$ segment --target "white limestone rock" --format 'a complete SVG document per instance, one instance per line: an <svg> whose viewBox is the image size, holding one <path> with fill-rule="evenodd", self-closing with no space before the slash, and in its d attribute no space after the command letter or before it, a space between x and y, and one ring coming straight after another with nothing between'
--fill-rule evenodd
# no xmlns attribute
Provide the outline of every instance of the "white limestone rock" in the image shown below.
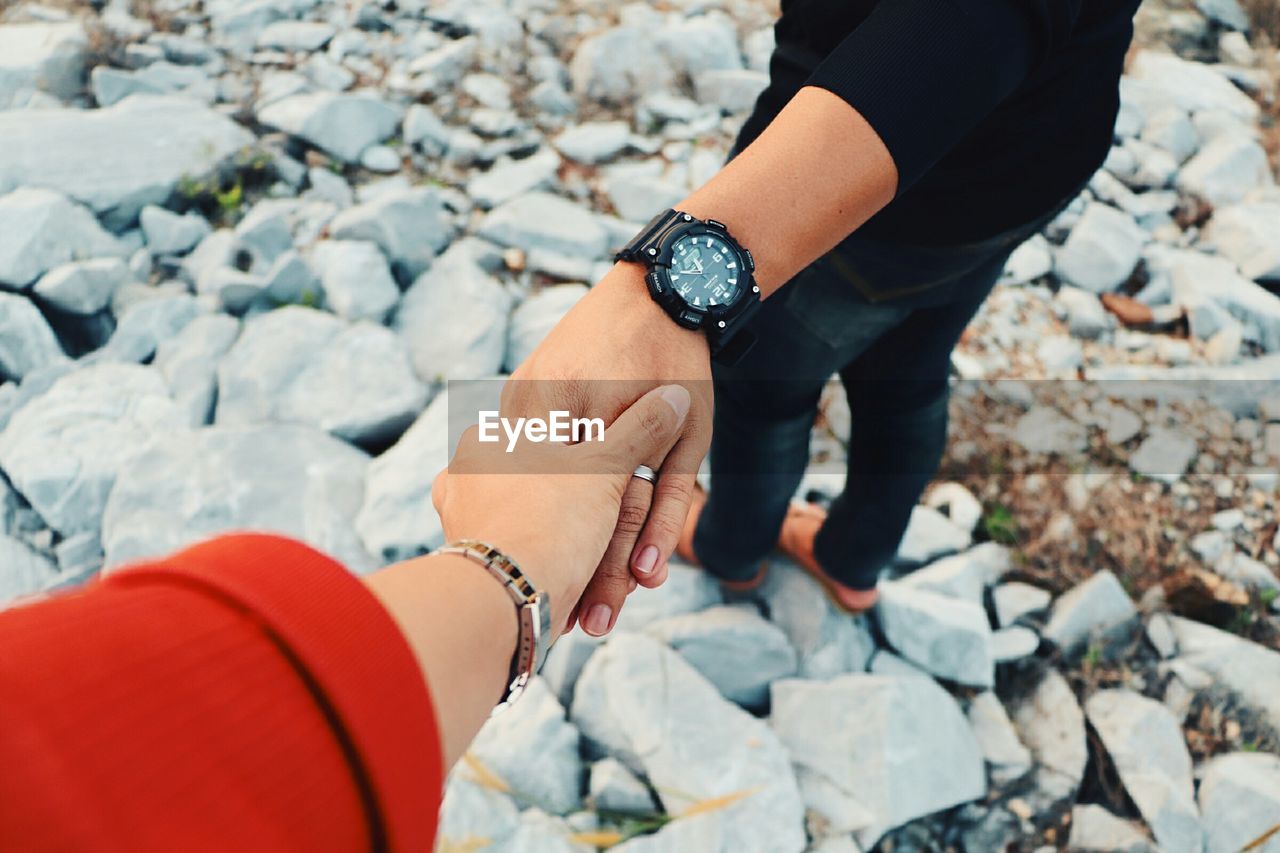
<svg viewBox="0 0 1280 853"><path fill-rule="evenodd" d="M1198 797L1202 818L1206 853L1234 853L1241 850L1280 823L1280 757L1271 754L1236 752L1216 756L1207 761L1201 769ZM1280 839L1273 835L1268 842L1255 849L1262 853L1273 853L1280 848Z"/></svg>
<svg viewBox="0 0 1280 853"><path fill-rule="evenodd" d="M593 762L589 774L589 801L596 810L645 814L655 811L654 799L647 786L629 769L621 762L612 757Z"/></svg>
<svg viewBox="0 0 1280 853"><path fill-rule="evenodd" d="M1037 766L1036 784L1039 791L1055 801L1073 796L1083 777L1088 755L1084 715L1069 686L1061 674L1052 668L1045 670L1033 690L1014 707L1012 718L1021 740L1030 750Z"/></svg>
<svg viewBox="0 0 1280 853"><path fill-rule="evenodd" d="M180 336L171 337L157 346L153 365L166 379L175 403L187 414L188 424L193 427L202 426L211 421L217 388L217 364L239 335L241 324L236 318L223 314L212 314L197 318L187 325Z"/></svg>
<svg viewBox="0 0 1280 853"><path fill-rule="evenodd" d="M914 507L896 555L897 562L907 565L921 565L943 556L963 550L971 543L971 533L935 509L919 505Z"/></svg>
<svg viewBox="0 0 1280 853"><path fill-rule="evenodd" d="M0 574L0 612L16 598L40 592L59 579L58 567L51 561L20 540L0 531L0 566L4 567Z"/></svg>
<svg viewBox="0 0 1280 853"><path fill-rule="evenodd" d="M90 208L113 228L130 226L146 204L163 204L183 179L204 177L256 142L252 133L222 114L190 99L170 96L135 96L109 108L90 110L34 110L0 113L0 194L24 185L43 187L63 193ZM94 252L95 257L112 253Z"/></svg>
<svg viewBox="0 0 1280 853"><path fill-rule="evenodd" d="M993 590L993 599L997 622L1000 627L1006 627L1012 625L1022 617L1040 612L1048 608L1053 595L1047 590L1028 584L1016 581L1001 584Z"/></svg>
<svg viewBox="0 0 1280 853"><path fill-rule="evenodd" d="M83 82L88 44L88 36L81 21L72 19L65 21L14 23L0 25L0 111L27 106L40 92L65 101L78 94Z"/></svg>
<svg viewBox="0 0 1280 853"><path fill-rule="evenodd" d="M560 133L553 141L555 148L566 157L583 164L594 165L611 159L626 149L631 142L631 129L626 121L599 121L578 124Z"/></svg>
<svg viewBox="0 0 1280 853"><path fill-rule="evenodd" d="M553 185L562 162L560 157L554 150L544 149L524 159L501 161L487 171L473 175L467 183L467 195L481 208L492 208L526 193L548 189Z"/></svg>
<svg viewBox="0 0 1280 853"><path fill-rule="evenodd" d="M1140 258L1142 247L1148 239L1146 233L1128 214L1099 202L1089 202L1064 245L1056 252L1054 266L1056 273L1066 281L1092 293L1102 293L1112 291L1128 279Z"/></svg>
<svg viewBox="0 0 1280 853"><path fill-rule="evenodd" d="M1027 284L1048 274L1053 271L1053 257L1050 244L1042 235L1034 235L1015 249L1007 261L1001 277L1002 283L1009 285Z"/></svg>
<svg viewBox="0 0 1280 853"><path fill-rule="evenodd" d="M1280 654L1257 644L1201 623L1171 615L1168 619L1179 652L1177 661L1205 672L1220 686L1237 695L1242 702L1263 715L1273 729L1280 731Z"/></svg>
<svg viewBox="0 0 1280 853"><path fill-rule="evenodd" d="M694 88L699 102L719 107L723 113L732 115L747 112L753 108L759 95L769 85L769 77L767 73L746 69L713 69L700 72L694 76Z"/></svg>
<svg viewBox="0 0 1280 853"><path fill-rule="evenodd" d="M477 259L477 242L464 240L451 247L405 293L393 320L393 326L407 343L417 375L427 382L489 378L500 371L506 353L508 318L514 297ZM467 318L467 322L450 321L461 317Z"/></svg>
<svg viewBox="0 0 1280 853"><path fill-rule="evenodd" d="M1113 762L1124 786L1152 831L1161 848L1176 853L1198 853L1203 849L1198 811L1195 803L1192 764L1180 723L1162 703L1126 689L1110 689L1097 692L1084 703L1087 717Z"/></svg>
<svg viewBox="0 0 1280 853"><path fill-rule="evenodd" d="M1157 853L1157 849L1148 837L1132 822L1115 816L1103 806L1095 804L1073 806L1068 849L1085 853Z"/></svg>
<svg viewBox="0 0 1280 853"><path fill-rule="evenodd" d="M284 131L305 141L346 163L356 163L367 148L392 136L403 118L400 109L370 93L347 93L317 92L294 95L274 101L258 111L258 120L268 126Z"/></svg>
<svg viewBox="0 0 1280 853"><path fill-rule="evenodd" d="M766 607L767 617L784 631L798 654L798 673L802 678L827 679L841 674L864 671L876 649L865 618L851 618L833 605L820 585L801 569L783 560L774 560L758 594ZM702 578L708 577L706 572L697 572Z"/></svg>
<svg viewBox="0 0 1280 853"><path fill-rule="evenodd" d="M743 797L713 812L722 833L720 845L709 850L765 849L782 853L798 853L804 848L803 807L786 751L770 727L721 697L718 692L675 652L649 637L626 632L615 635L591 657L577 683L571 717L586 737L649 779L668 813L678 814L704 800L738 794Z"/></svg>
<svg viewBox="0 0 1280 853"><path fill-rule="evenodd" d="M1108 570L1102 570L1062 595L1054 603L1049 620L1043 632L1044 637L1068 653L1076 652L1092 640L1104 638L1126 625L1136 616L1136 609L1118 579Z"/></svg>
<svg viewBox="0 0 1280 853"><path fill-rule="evenodd" d="M253 317L219 364L216 423L226 425L273 423L308 424L358 444L376 445L397 438L427 403L427 389L414 377L405 346L391 330L366 322L348 325L329 314L300 306L290 306Z"/></svg>
<svg viewBox="0 0 1280 853"><path fill-rule="evenodd" d="M1274 182L1266 152L1257 141L1246 136L1224 135L1210 140L1198 154L1186 163L1179 173L1176 184L1179 190L1202 199L1216 206L1224 206L1238 202L1258 187L1272 186Z"/></svg>
<svg viewBox="0 0 1280 853"><path fill-rule="evenodd" d="M486 722L469 747L470 754L505 783L517 800L534 803L552 813L564 815L580 807L584 769L579 754L579 735L577 729L566 719L565 710L547 685L536 677L528 685L519 702Z"/></svg>
<svg viewBox="0 0 1280 853"><path fill-rule="evenodd" d="M981 503L974 494L959 482L942 482L930 488L923 502L927 507L945 512L946 516L959 528L972 532L981 520L983 512Z"/></svg>
<svg viewBox="0 0 1280 853"><path fill-rule="evenodd" d="M639 26L618 26L588 37L579 44L570 62L569 71L575 93L593 100L616 104L625 103L655 91L668 90L675 82L675 72L666 56L662 53L650 32Z"/></svg>
<svg viewBox="0 0 1280 853"><path fill-rule="evenodd" d="M487 214L480 224L479 236L504 246L519 248L526 251L543 250L573 257L602 259L609 245L611 236L602 223L588 210L561 197L544 192L531 192L508 201Z"/></svg>
<svg viewBox="0 0 1280 853"><path fill-rule="evenodd" d="M1206 64L1181 58L1172 54L1148 49L1139 51L1127 68L1127 77L1137 82L1129 84L1131 92L1141 86L1147 103L1159 105L1172 104L1189 113L1218 110L1228 113L1252 125L1260 112L1258 105L1223 76Z"/></svg>
<svg viewBox="0 0 1280 853"><path fill-rule="evenodd" d="M41 277L34 287L34 293L44 302L60 310L77 315L88 315L96 313L108 305L117 290L131 278L131 274L124 260L116 256L83 261L72 261L54 268Z"/></svg>
<svg viewBox="0 0 1280 853"><path fill-rule="evenodd" d="M23 295L0 291L0 377L21 381L29 374L63 361L67 358L48 323L37 307Z"/></svg>
<svg viewBox="0 0 1280 853"><path fill-rule="evenodd" d="M1280 280L1280 202L1244 202L1216 209L1204 232L1204 240L1219 253L1234 263L1247 278L1258 280Z"/></svg>
<svg viewBox="0 0 1280 853"><path fill-rule="evenodd" d="M1169 428L1154 428L1129 459L1130 468L1137 473L1149 478L1170 484L1177 482L1190 466L1198 451L1195 439L1180 430Z"/></svg>
<svg viewBox="0 0 1280 853"><path fill-rule="evenodd" d="M397 304L400 294L385 257L376 244L362 240L324 240L314 245L309 261L317 273L322 287L326 307L342 318L349 320L370 320L381 323Z"/></svg>
<svg viewBox="0 0 1280 853"><path fill-rule="evenodd" d="M77 259L101 257L123 257L128 254L127 248L102 228L92 213L59 193L48 189L22 188L0 196L0 233L5 237L0 243L0 286L16 289L24 289L54 267ZM0 112L0 124L5 119ZM0 150L5 143L0 138Z"/></svg>
<svg viewBox="0 0 1280 853"><path fill-rule="evenodd" d="M981 606L986 588L996 583L1008 571L1012 564L1010 553L1007 548L991 542L986 542L957 554L942 558L907 574L896 582L908 589L920 589L963 600Z"/></svg>
<svg viewBox="0 0 1280 853"><path fill-rule="evenodd" d="M871 823L856 833L862 847L872 847L885 831L927 814L982 797L986 790L983 756L970 725L952 697L929 679L853 674L822 682L786 679L773 684L771 724L798 767L813 772L870 813Z"/></svg>
<svg viewBox="0 0 1280 853"><path fill-rule="evenodd" d="M767 703L770 682L795 675L797 670L797 655L782 630L759 616L754 606L714 606L695 613L674 616L652 623L645 629L648 634L667 643L717 688L724 697L737 704L754 709L762 708Z"/></svg>
<svg viewBox="0 0 1280 853"><path fill-rule="evenodd" d="M890 645L905 658L935 676L969 686L987 688L994 684L994 663L991 644L991 633L985 612L979 604L943 596L924 589L907 587L900 582L886 581L879 584L880 596L877 609L881 626Z"/></svg>
<svg viewBox="0 0 1280 853"><path fill-rule="evenodd" d="M985 691L976 695L970 702L967 713L968 719L993 779L998 784L1003 784L1018 778L1030 770L1032 766L1031 753L1021 742L1005 708L994 692Z"/></svg>
<svg viewBox="0 0 1280 853"><path fill-rule="evenodd" d="M155 435L164 435L186 426L183 415L170 398L164 380L156 370L135 365L107 363L85 367L65 374L15 413L0 436L0 464L12 483L51 528L63 536L99 529L106 500L119 472L133 466L135 456Z"/></svg>
<svg viewBox="0 0 1280 853"><path fill-rule="evenodd" d="M303 426L268 425L245 427L212 426L197 430L166 430L155 435L131 463L121 469L103 515L103 543L108 567L165 554L220 532L249 529L270 531L297 538L333 556L354 572L363 573L374 567L351 525L362 496L367 454L318 430Z"/></svg>
<svg viewBox="0 0 1280 853"><path fill-rule="evenodd" d="M450 453L447 391L441 391L392 447L382 453L369 465L363 502L356 520L356 526L368 551L385 564L420 555L443 544L443 529L430 497L434 478L448 463Z"/></svg>
<svg viewBox="0 0 1280 853"><path fill-rule="evenodd" d="M428 269L436 255L448 245L453 233L453 227L441 196L433 188L387 192L338 214L329 224L329 234L336 241L371 241L381 249L401 282L409 283Z"/></svg>

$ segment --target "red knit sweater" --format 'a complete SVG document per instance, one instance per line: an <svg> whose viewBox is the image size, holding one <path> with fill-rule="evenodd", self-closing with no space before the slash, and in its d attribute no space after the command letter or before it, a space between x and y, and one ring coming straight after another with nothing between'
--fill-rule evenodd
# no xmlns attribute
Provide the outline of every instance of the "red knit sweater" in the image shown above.
<svg viewBox="0 0 1280 853"><path fill-rule="evenodd" d="M337 563L300 544L275 536L235 534L198 545L165 560L116 572L78 591L0 612L0 851L216 851L431 850L444 768L430 698L415 660L390 616L362 584Z"/></svg>

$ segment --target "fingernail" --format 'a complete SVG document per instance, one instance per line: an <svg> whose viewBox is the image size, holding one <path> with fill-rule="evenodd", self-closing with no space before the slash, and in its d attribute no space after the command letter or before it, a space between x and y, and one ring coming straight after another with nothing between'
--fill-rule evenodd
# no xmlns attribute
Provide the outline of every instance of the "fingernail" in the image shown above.
<svg viewBox="0 0 1280 853"><path fill-rule="evenodd" d="M647 545L640 552L636 558L633 566L636 571L646 575L652 573L657 563L659 552L655 545Z"/></svg>
<svg viewBox="0 0 1280 853"><path fill-rule="evenodd" d="M612 612L611 608L607 604L600 603L594 605L589 608L583 621L583 626L587 633L597 637L606 633L609 628Z"/></svg>
<svg viewBox="0 0 1280 853"><path fill-rule="evenodd" d="M683 423L691 404L690 394L683 386L673 384L662 388L660 395L672 408L676 413L679 423Z"/></svg>

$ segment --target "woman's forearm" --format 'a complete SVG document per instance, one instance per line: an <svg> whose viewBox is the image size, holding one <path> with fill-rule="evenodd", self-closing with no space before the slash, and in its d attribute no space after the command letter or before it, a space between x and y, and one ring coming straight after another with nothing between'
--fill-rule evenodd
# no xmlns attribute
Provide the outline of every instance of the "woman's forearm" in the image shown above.
<svg viewBox="0 0 1280 853"><path fill-rule="evenodd" d="M746 148L705 185L676 206L686 213L725 222L738 240L751 250L757 264L756 278L764 296L769 295L815 259L821 256L893 199L899 175L889 151L867 121L845 101L823 89L807 87L799 92L751 145Z"/></svg>

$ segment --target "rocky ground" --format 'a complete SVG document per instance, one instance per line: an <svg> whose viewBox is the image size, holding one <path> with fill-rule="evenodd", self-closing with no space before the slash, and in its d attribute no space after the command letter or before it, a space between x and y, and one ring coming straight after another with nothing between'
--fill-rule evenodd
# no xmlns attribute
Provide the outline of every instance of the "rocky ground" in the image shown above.
<svg viewBox="0 0 1280 853"><path fill-rule="evenodd" d="M440 849L455 851L797 851L1038 849L1280 851L1280 633L1276 506L1280 432L1280 192L1275 185L1279 10L1262 0L1144 6L1111 155L1080 198L1015 256L957 353L953 440L940 478L917 510L877 612L857 621L837 614L807 577L781 562L758 597L729 602L703 574L678 566L663 590L636 592L607 643L576 633L562 639L527 699L489 724L448 784ZM0 22L0 604L232 527L274 528L306 539L362 571L440 544L428 488L447 456L445 379L490 377L514 369L647 217L713 175L764 80L775 10L760 0L617 5L593 0L118 0L89 6L68 2L6 4ZM834 388L825 403L805 491L820 500L838 487L846 409Z"/></svg>

